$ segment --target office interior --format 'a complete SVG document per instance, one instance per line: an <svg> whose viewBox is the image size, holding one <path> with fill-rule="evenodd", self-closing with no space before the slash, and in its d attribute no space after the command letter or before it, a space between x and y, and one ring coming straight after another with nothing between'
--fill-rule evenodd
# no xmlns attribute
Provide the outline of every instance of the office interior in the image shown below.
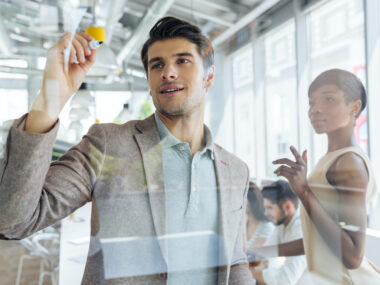
<svg viewBox="0 0 380 285"><path fill-rule="evenodd" d="M122 123L134 119L143 119L152 114L154 110L144 70L140 60L140 50L152 25L163 16L176 16L199 26L211 38L215 51L216 80L207 95L205 122L212 131L215 141L243 160L249 167L251 179L260 187L278 179L272 161L281 157L291 157L289 146L308 150L310 170L326 152L327 136L314 134L308 116L308 87L313 78L326 69L339 68L352 72L360 78L367 90L368 106L356 121L355 138L371 159L376 178L380 179L380 134L377 124L380 120L380 113L377 109L380 105L380 1L374 0L129 0L0 0L0 147L4 148L11 120L27 113L42 84L42 73L46 60L47 50L69 29L82 31L89 26L105 27L106 40L93 71L85 79L85 84L66 105L60 116L60 126L52 157L56 159L79 141L93 123ZM0 241L0 284L68 284L80 284L88 249L91 205L88 204L47 230L38 238L21 241ZM367 208L368 218L367 238L365 254L380 268L380 198ZM48 253L36 247L36 243L48 247ZM84 11L79 16L71 11L80 8Z"/></svg>

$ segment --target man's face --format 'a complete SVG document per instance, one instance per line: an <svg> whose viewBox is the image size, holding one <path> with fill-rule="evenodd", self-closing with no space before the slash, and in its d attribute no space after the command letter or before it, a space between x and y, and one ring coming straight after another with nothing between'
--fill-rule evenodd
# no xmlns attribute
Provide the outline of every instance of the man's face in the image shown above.
<svg viewBox="0 0 380 285"><path fill-rule="evenodd" d="M272 223L276 225L280 225L283 224L288 217L288 215L285 210L284 207L281 206L281 207L277 204L272 203L269 199L264 198L264 201L265 215Z"/></svg>
<svg viewBox="0 0 380 285"><path fill-rule="evenodd" d="M150 91L156 109L162 114L168 116L178 116L189 115L195 110L203 109L205 101L205 95L208 88L212 85L213 75L209 76L205 76L202 57L199 53L196 45L184 38L175 38L155 42L148 48L148 74L147 74Z"/></svg>

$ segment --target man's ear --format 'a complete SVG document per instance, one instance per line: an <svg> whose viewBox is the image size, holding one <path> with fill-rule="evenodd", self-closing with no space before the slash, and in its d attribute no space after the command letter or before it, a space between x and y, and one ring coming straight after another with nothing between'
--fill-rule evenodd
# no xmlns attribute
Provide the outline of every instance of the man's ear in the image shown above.
<svg viewBox="0 0 380 285"><path fill-rule="evenodd" d="M292 201L286 200L283 204L283 208L287 210L288 212L290 210L292 205L291 202Z"/></svg>
<svg viewBox="0 0 380 285"><path fill-rule="evenodd" d="M212 85L214 80L215 74L215 66L213 65L208 68L205 80L205 89L208 90Z"/></svg>

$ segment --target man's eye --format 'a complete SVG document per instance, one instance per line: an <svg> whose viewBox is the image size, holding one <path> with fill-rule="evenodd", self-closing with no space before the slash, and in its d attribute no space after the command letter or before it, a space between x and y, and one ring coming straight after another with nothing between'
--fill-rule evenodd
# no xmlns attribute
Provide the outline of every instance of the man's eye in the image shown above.
<svg viewBox="0 0 380 285"><path fill-rule="evenodd" d="M334 100L334 98L328 97L325 99L327 102L333 102Z"/></svg>
<svg viewBox="0 0 380 285"><path fill-rule="evenodd" d="M189 61L189 60L184 58L182 59L178 59L178 63L182 63L180 64L184 63L188 63Z"/></svg>
<svg viewBox="0 0 380 285"><path fill-rule="evenodd" d="M153 65L152 64L151 69L158 69L162 67L163 66L162 63L157 63Z"/></svg>

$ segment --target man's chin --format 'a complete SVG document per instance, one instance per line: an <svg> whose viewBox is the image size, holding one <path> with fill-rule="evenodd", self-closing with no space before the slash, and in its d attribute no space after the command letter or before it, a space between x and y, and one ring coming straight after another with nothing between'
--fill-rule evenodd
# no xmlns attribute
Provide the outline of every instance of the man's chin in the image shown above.
<svg viewBox="0 0 380 285"><path fill-rule="evenodd" d="M183 116L184 114L184 110L180 109L170 109L164 108L166 109L159 109L158 111L163 115L169 117L176 117Z"/></svg>

